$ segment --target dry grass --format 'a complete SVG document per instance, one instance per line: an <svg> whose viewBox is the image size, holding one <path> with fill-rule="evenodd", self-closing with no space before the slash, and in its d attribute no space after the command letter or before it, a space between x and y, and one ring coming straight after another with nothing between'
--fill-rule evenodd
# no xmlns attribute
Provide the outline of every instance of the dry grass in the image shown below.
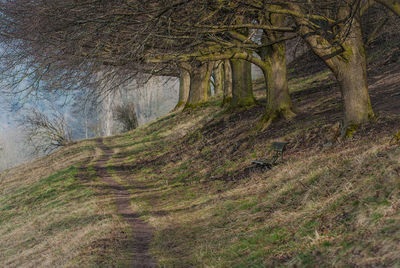
<svg viewBox="0 0 400 268"><path fill-rule="evenodd" d="M209 179L206 174L217 167L208 161L209 168L194 162L203 160L196 159L187 165L182 160L171 164L165 163L155 166L132 167L115 158L110 169L125 165L125 169L118 172L120 179L132 187L133 201L143 216L157 231L152 251L162 265L169 267L183 267L203 265L213 267L259 267L277 265L339 266L352 265L399 265L400 260L396 253L399 249L399 210L400 178L395 170L400 164L400 147L387 147L387 137L380 142L372 142L366 139L342 144L323 152L315 150L300 152L286 158L286 162L266 173L253 172L233 183ZM158 145L161 150L172 149L167 141L160 139ZM228 168L234 172L242 169L241 164L232 163ZM149 157L147 150L145 156L137 154L137 160Z"/></svg>
<svg viewBox="0 0 400 268"><path fill-rule="evenodd" d="M296 120L276 122L262 133L252 131L264 109L262 105L251 107L231 114L220 108L216 99L207 106L169 115L131 132L106 139L105 143L116 152L106 168L120 184L125 185L132 195L132 208L154 227L155 236L150 251L162 267L253 267L302 266L309 267L400 266L400 145L389 145L390 140L400 128L400 98L393 93L398 91L399 64L395 64L381 69L388 75L386 80L378 74L370 76L372 101L378 116L376 121L357 130L353 138L348 140L337 139L338 122L341 117L340 99L337 87L326 72L315 67L312 75L302 79L295 73L291 83L297 114ZM90 139L61 150L52 155L4 172L0 176L0 267L74 267L111 266L124 267L124 244L127 238L127 225L115 213L109 189L95 176L93 167L101 152ZM283 163L266 172L250 167L253 159L271 157L270 143L279 140L290 142ZM262 97L262 89L258 87L257 94Z"/></svg>
<svg viewBox="0 0 400 268"><path fill-rule="evenodd" d="M115 179L129 188L132 195L132 204L155 229L156 235L151 251L163 267L222 267L309 266L400 266L399 245L400 233L400 177L398 171L400 167L400 147L388 145L390 139L400 127L400 115L375 108L377 112L382 114L376 122L361 128L352 140L335 140L336 119L341 116L336 104L338 94L333 90L336 86L330 85L315 95L315 85L326 81L326 73L316 73L320 75L315 79L304 79L300 93L301 100L296 102L300 114L293 122L279 122L263 133L253 133L252 128L256 123L262 107L255 107L232 114L217 111L217 107L207 107L186 113L174 114L131 133L107 140L107 144L118 152L108 166ZM252 159L272 156L267 147L275 140L287 140L290 144L284 163L267 172L249 169ZM394 89L391 81L386 83L385 87L372 85L374 96L384 95L386 88ZM326 100L324 105L318 104L324 95Z"/></svg>
<svg viewBox="0 0 400 268"><path fill-rule="evenodd" d="M93 141L85 141L59 151L54 154L5 172L1 173L0 220L0 267L87 267L97 265L109 267L117 264L123 253L119 253L120 232L126 230L126 225L114 212L112 201L107 192L102 189L103 184L94 175L93 165L100 151L96 149Z"/></svg>

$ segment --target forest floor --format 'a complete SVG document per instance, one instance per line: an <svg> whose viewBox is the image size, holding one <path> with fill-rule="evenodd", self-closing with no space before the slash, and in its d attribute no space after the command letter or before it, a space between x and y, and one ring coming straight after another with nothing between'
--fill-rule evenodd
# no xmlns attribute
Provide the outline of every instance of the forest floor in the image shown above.
<svg viewBox="0 0 400 268"><path fill-rule="evenodd" d="M310 55L305 55L289 67L290 87L297 115L293 120L276 122L263 132L255 132L254 128L263 113L265 93L261 81L255 81L255 92L260 104L232 113L218 106L221 100L217 98L196 109L173 113L132 131L117 136L81 141L40 159L0 173L0 267L196 267L264 267L287 266L324 267L338 266L379 267L400 266L400 149L400 145L389 142L400 129L400 66L398 45L385 50L370 51L369 78L371 98L376 117L374 121L359 128L350 139L340 139L340 124L342 107L339 89L331 73ZM251 160L272 157L270 146L273 141L288 141L288 148L278 165L267 171L255 168Z"/></svg>

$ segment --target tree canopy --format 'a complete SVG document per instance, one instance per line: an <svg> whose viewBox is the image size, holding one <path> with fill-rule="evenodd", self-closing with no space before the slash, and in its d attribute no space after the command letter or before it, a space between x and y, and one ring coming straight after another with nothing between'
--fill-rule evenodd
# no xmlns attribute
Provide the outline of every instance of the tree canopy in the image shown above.
<svg viewBox="0 0 400 268"><path fill-rule="evenodd" d="M222 81L232 85L232 98L230 102L232 108L255 104L252 93L249 64L254 63L263 70L267 91L267 103L261 126L265 127L280 118L292 119L295 115L287 84L286 69L286 40L301 38L310 48L333 72L339 83L344 104L344 123L348 128L368 121L374 117L368 91L364 45L365 37L361 29L361 18L370 8L382 8L396 15L400 15L398 0L283 1L201 0L156 1L120 0L99 1L89 0L80 1L70 0L4 0L0 5L0 41L2 45L1 62L1 78L17 89L22 83L27 93L39 88L68 90L80 88L87 88L97 92L105 89L112 90L113 85L119 85L141 74L179 76L189 73L191 83L181 86L181 91L186 91L179 103L187 103L186 108L207 101L210 79L220 62L220 71L232 72L232 81Z"/></svg>

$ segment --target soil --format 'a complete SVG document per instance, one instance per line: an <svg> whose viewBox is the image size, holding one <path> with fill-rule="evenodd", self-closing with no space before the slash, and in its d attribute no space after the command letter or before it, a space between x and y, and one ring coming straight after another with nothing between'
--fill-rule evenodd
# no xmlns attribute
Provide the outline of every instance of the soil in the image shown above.
<svg viewBox="0 0 400 268"><path fill-rule="evenodd" d="M104 153L96 163L96 175L100 178L113 190L117 212L129 224L131 231L131 237L128 238L126 251L129 252L129 258L130 267L141 268L146 268L159 267L156 261L149 253L149 246L153 238L153 234L151 226L142 220L138 214L134 212L130 205L131 195L125 187L114 180L107 170L106 166L113 154L113 151L104 144L102 139L98 139L97 142L98 146L102 149Z"/></svg>

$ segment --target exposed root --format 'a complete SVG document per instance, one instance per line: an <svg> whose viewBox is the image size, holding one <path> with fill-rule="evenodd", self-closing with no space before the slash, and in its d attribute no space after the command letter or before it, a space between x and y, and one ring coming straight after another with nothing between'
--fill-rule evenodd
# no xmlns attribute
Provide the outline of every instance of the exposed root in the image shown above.
<svg viewBox="0 0 400 268"><path fill-rule="evenodd" d="M390 141L391 146L392 145L400 143L400 131L398 132L397 133Z"/></svg>
<svg viewBox="0 0 400 268"><path fill-rule="evenodd" d="M353 137L354 133L356 132L359 127L359 125L357 124L348 124L350 125L345 125L342 127L341 138L349 138Z"/></svg>
<svg viewBox="0 0 400 268"><path fill-rule="evenodd" d="M348 123L342 124L341 137L343 139L348 138L352 138L354 134L362 125L367 123L376 121L377 117L372 113L365 122L357 123Z"/></svg>
<svg viewBox="0 0 400 268"><path fill-rule="evenodd" d="M257 131L265 131L272 123L277 121L281 119L288 120L290 120L296 116L296 114L290 109L281 109L283 110L276 111L270 112L272 111L267 111L262 117L258 124L255 126L254 130Z"/></svg>
<svg viewBox="0 0 400 268"><path fill-rule="evenodd" d="M234 111L236 110L240 110L242 108L252 107L252 106L256 105L256 102L254 98L246 100L244 100L239 102L231 100L229 104L229 110Z"/></svg>
<svg viewBox="0 0 400 268"><path fill-rule="evenodd" d="M221 107L229 106L231 102L232 98L230 97L226 98L225 98L222 100Z"/></svg>
<svg viewBox="0 0 400 268"><path fill-rule="evenodd" d="M191 110L201 107L207 106L208 102L203 102L199 103L190 103L192 104L186 103L183 109L183 111Z"/></svg>
<svg viewBox="0 0 400 268"><path fill-rule="evenodd" d="M172 112L176 112L183 109L185 107L185 103L183 102L178 102L176 106L175 106L173 110L170 111Z"/></svg>

